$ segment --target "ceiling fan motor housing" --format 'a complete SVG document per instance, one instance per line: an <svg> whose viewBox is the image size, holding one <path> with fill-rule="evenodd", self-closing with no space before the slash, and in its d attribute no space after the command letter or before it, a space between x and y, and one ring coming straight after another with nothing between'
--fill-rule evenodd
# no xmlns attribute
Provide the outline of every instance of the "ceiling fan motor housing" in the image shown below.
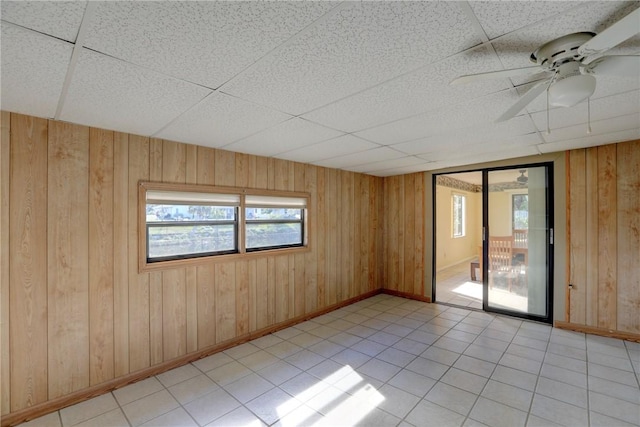
<svg viewBox="0 0 640 427"><path fill-rule="evenodd" d="M530 56L530 60L548 70L554 70L562 64L571 61L578 61L583 58L578 52L578 48L595 36L596 34L592 32L580 32L566 35L558 38L546 43L540 47Z"/></svg>

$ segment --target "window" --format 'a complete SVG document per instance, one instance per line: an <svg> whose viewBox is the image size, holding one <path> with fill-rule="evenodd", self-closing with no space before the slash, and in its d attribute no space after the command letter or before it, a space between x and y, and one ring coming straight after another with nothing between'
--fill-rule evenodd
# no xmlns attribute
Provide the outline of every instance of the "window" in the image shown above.
<svg viewBox="0 0 640 427"><path fill-rule="evenodd" d="M147 262L155 262L238 252L237 232L238 228L238 209L241 201L238 195L166 191L155 190L146 192L146 230Z"/></svg>
<svg viewBox="0 0 640 427"><path fill-rule="evenodd" d="M271 250L288 250L305 248L307 244L306 231L306 216L308 193L282 192L196 185L140 183L140 224L143 231L140 235L140 270L150 270L187 262L195 262L206 257L248 256L252 253Z"/></svg>
<svg viewBox="0 0 640 427"><path fill-rule="evenodd" d="M466 207L466 196L458 194L452 194L452 235L454 238L461 237L465 237L465 227L466 215L465 211Z"/></svg>
<svg viewBox="0 0 640 427"><path fill-rule="evenodd" d="M245 201L246 247L247 252L268 249L302 246L304 241L304 209L306 200L302 198L272 197L263 196L247 196Z"/></svg>
<svg viewBox="0 0 640 427"><path fill-rule="evenodd" d="M528 194L513 194L512 197L513 228L515 230L523 230L528 229Z"/></svg>

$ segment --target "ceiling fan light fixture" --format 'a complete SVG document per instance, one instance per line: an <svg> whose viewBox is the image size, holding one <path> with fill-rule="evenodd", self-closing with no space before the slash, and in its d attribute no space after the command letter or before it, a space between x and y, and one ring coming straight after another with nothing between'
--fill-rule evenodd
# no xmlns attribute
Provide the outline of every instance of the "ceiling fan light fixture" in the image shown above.
<svg viewBox="0 0 640 427"><path fill-rule="evenodd" d="M564 78L553 83L549 89L549 101L552 106L563 107L571 107L576 105L589 97L594 93L596 85L596 79L594 76L585 74L578 74Z"/></svg>

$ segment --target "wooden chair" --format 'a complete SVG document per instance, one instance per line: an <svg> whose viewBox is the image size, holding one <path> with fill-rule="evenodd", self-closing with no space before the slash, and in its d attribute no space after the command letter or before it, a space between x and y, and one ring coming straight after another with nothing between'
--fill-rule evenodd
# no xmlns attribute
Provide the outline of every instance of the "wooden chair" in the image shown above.
<svg viewBox="0 0 640 427"><path fill-rule="evenodd" d="M506 236L504 237L489 237L488 254L489 280L490 289L493 287L494 276L498 274L506 278L507 280L508 291L511 292L512 285L512 281L514 274L514 270L512 265L513 249L513 236Z"/></svg>

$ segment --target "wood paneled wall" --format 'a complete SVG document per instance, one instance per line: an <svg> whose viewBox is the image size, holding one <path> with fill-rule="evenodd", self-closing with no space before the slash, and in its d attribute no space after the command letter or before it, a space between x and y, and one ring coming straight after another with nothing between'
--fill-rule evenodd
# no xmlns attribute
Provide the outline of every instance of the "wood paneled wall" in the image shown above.
<svg viewBox="0 0 640 427"><path fill-rule="evenodd" d="M583 325L610 330L640 334L640 140L570 151L568 156L569 246L569 280L573 287L569 292L567 320L573 324Z"/></svg>
<svg viewBox="0 0 640 427"><path fill-rule="evenodd" d="M1 165L0 282L2 293L1 344L2 414L7 414L177 358L323 308L382 287L383 178L120 133L10 113L2 112ZM138 182L144 180L310 192L310 250L302 253L198 265L142 274L138 272ZM397 261L401 251L408 276L420 268L419 256L407 249L422 245L411 231L401 241L402 251L394 247L391 253ZM402 197L398 192L390 202L417 203L419 180L412 177L402 181ZM411 219L411 230L421 227ZM397 287L401 277L392 278Z"/></svg>
<svg viewBox="0 0 640 427"><path fill-rule="evenodd" d="M383 285L384 289L420 297L430 297L425 288L425 272L426 256L425 245L431 245L431 242L426 242L426 195L425 186L426 178L424 172L411 174L388 177L384 179L384 209L385 229L383 250L384 256L384 276Z"/></svg>

